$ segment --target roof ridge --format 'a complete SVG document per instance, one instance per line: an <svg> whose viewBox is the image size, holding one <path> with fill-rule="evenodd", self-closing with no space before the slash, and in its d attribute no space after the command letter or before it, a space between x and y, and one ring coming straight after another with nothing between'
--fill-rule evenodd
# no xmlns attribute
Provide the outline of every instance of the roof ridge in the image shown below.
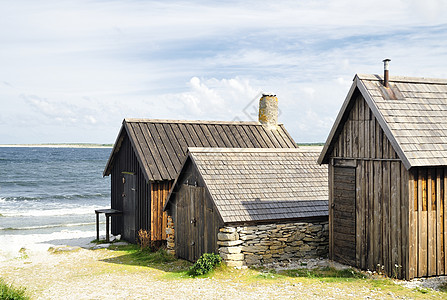
<svg viewBox="0 0 447 300"><path fill-rule="evenodd" d="M400 76L390 76L389 79L390 82L416 83L434 84L438 84L447 85L447 79L437 78L418 77ZM383 76L375 74L356 74L357 77L361 80L370 80L379 81L383 80Z"/></svg>
<svg viewBox="0 0 447 300"><path fill-rule="evenodd" d="M237 153L292 153L315 152L320 152L323 147L320 146L321 149L316 149L316 147L311 147L314 149L304 149L307 147L291 148L230 148L208 147L188 147L188 151L192 153L222 153L226 152Z"/></svg>
<svg viewBox="0 0 447 300"><path fill-rule="evenodd" d="M137 122L144 123L174 123L178 124L182 123L187 124L185 123L192 124L221 124L236 125L240 124L251 125L262 125L260 122L256 121L227 121L205 120L182 120L160 119L155 119L135 118L125 118L124 121L128 123L139 123ZM283 123L279 123L276 125L283 125Z"/></svg>

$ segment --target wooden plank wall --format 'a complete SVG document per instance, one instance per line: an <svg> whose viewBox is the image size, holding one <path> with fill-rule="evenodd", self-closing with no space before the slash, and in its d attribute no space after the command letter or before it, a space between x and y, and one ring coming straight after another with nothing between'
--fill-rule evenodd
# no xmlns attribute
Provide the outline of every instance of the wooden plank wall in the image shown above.
<svg viewBox="0 0 447 300"><path fill-rule="evenodd" d="M181 184L175 195L175 199L171 205L170 212L174 220L175 228L175 238L176 256L194 262L204 253L217 253L217 235L222 224L216 211L214 210L212 202L204 187Z"/></svg>
<svg viewBox="0 0 447 300"><path fill-rule="evenodd" d="M377 120L372 113L362 96L359 94L356 98L348 116L347 120L345 120L343 129L341 131L332 151L331 157L352 158L381 159L398 159L398 155L394 150L379 124Z"/></svg>
<svg viewBox="0 0 447 300"><path fill-rule="evenodd" d="M166 240L167 217L167 213L162 211L172 185L172 181L160 181L158 182L151 182L151 198L150 209L151 239L154 241L162 241Z"/></svg>
<svg viewBox="0 0 447 300"><path fill-rule="evenodd" d="M136 217L136 233L140 229L149 230L150 228L148 213L150 198L149 188L147 183L141 170L140 165L134 152L127 136L125 136L120 149L115 158L114 164L111 173L111 208L119 210L123 210L123 202L122 195L124 191L124 185L122 180L123 176L122 172L130 172L136 175ZM112 218L111 232L115 235L123 233L123 218L118 216Z"/></svg>
<svg viewBox="0 0 447 300"><path fill-rule="evenodd" d="M356 175L356 264L359 268L383 272L390 276L401 278L407 277L408 258L408 207L409 201L408 186L404 183L408 182L408 171L404 168L402 163L394 161L372 161L362 160L357 162Z"/></svg>
<svg viewBox="0 0 447 300"><path fill-rule="evenodd" d="M335 260L351 265L354 265L356 260L356 245L355 241L356 237L356 226L355 222L356 218L355 191L355 168L349 167L333 167L334 179L333 199L335 204L332 210L332 230L333 242L332 249L333 253L331 253Z"/></svg>
<svg viewBox="0 0 447 300"><path fill-rule="evenodd" d="M409 270L410 278L417 277L445 275L447 270L447 260L446 256L447 246L447 219L446 221L447 209L445 202L447 195L447 168L417 168L410 173L411 178L410 182L413 196L410 205L410 238L409 242L410 268Z"/></svg>
<svg viewBox="0 0 447 300"><path fill-rule="evenodd" d="M391 276L396 276L402 278L409 276L409 244L408 240L409 230L409 173L404 167L373 114L360 94L357 95L343 126L330 157L340 160L350 161L356 165L356 216L356 259L355 263L359 268L381 271Z"/></svg>

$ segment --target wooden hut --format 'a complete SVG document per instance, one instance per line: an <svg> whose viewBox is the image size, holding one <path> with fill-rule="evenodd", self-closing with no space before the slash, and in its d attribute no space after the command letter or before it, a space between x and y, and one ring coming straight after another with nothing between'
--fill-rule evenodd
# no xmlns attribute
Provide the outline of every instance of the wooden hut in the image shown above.
<svg viewBox="0 0 447 300"><path fill-rule="evenodd" d="M445 275L447 271L447 206L445 202L447 198L447 80L403 77L389 77L386 70L384 77L376 75L356 75L350 90L333 126L318 162L329 165L329 224L330 241L329 254L331 259L365 269L384 272L389 275L408 279L425 276Z"/></svg>
<svg viewBox="0 0 447 300"><path fill-rule="evenodd" d="M313 151L311 147L301 147L297 149L251 149L215 148L189 148L189 154L175 182L165 207L172 221L173 244L167 247L172 247L178 257L194 261L204 253L211 252L220 253L230 265L249 265L283 260L288 261L295 258L323 256L327 255L327 197L327 168L320 166L315 162L321 150Z"/></svg>
<svg viewBox="0 0 447 300"><path fill-rule="evenodd" d="M103 174L105 176L111 175L111 207L116 210L123 211L123 216L112 217L112 234L122 234L125 240L134 243L139 229L147 230L151 235L152 241L161 241L166 240L165 230L167 222L166 215L163 211L163 206L172 184L182 166L188 147L286 148L295 148L296 144L282 124L276 124L277 112L277 97L269 95L264 95L260 100L260 122L188 121L139 119L124 119L122 126Z"/></svg>

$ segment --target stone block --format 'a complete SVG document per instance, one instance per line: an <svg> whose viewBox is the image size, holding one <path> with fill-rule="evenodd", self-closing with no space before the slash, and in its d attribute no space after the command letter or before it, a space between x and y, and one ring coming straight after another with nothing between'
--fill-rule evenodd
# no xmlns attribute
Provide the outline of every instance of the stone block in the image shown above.
<svg viewBox="0 0 447 300"><path fill-rule="evenodd" d="M275 228L277 226L274 224L268 224L264 225L258 225L257 228L259 230L270 230Z"/></svg>
<svg viewBox="0 0 447 300"><path fill-rule="evenodd" d="M261 262L262 256L255 255L251 254L246 254L244 259L246 264L249 265L253 265L260 264Z"/></svg>
<svg viewBox="0 0 447 300"><path fill-rule="evenodd" d="M252 245L254 246L242 246L242 251L245 252L249 252L254 253L263 251L267 251L268 249L268 247L266 246L256 245Z"/></svg>
<svg viewBox="0 0 447 300"><path fill-rule="evenodd" d="M235 247L220 247L219 250L220 253L224 253L235 254L241 253L241 247L237 246Z"/></svg>
<svg viewBox="0 0 447 300"><path fill-rule="evenodd" d="M286 247L284 244L280 244L278 245L274 245L270 246L270 250L275 250L282 249Z"/></svg>
<svg viewBox="0 0 447 300"><path fill-rule="evenodd" d="M236 228L232 227L224 227L219 229L220 232L229 233L234 233L236 232Z"/></svg>
<svg viewBox="0 0 447 300"><path fill-rule="evenodd" d="M293 235L293 240L297 241L298 240L303 240L301 239L305 238L306 234L301 232L297 232L297 233Z"/></svg>
<svg viewBox="0 0 447 300"><path fill-rule="evenodd" d="M220 257L221 256L223 260L228 261L226 260L240 261L244 260L244 255L243 253L233 254L224 253L220 253Z"/></svg>
<svg viewBox="0 0 447 300"><path fill-rule="evenodd" d="M289 245L294 247L296 246L300 246L304 244L305 243L301 240L297 240L299 241L294 241L290 243L289 244Z"/></svg>
<svg viewBox="0 0 447 300"><path fill-rule="evenodd" d="M289 253L298 252L300 249L300 247L296 247L288 246L284 248L284 252Z"/></svg>
<svg viewBox="0 0 447 300"><path fill-rule="evenodd" d="M269 252L272 254L279 254L284 253L284 249L282 248L280 249L270 250Z"/></svg>
<svg viewBox="0 0 447 300"><path fill-rule="evenodd" d="M266 254L262 255L263 260L265 261L267 259L271 259L272 258L272 254Z"/></svg>
<svg viewBox="0 0 447 300"><path fill-rule="evenodd" d="M310 224L308 228L308 231L311 232L317 232L322 230L323 228L323 226L321 225L315 225L311 224L313 225Z"/></svg>
<svg viewBox="0 0 447 300"><path fill-rule="evenodd" d="M166 230L166 234L169 235L173 235L174 233L174 229L172 228L167 228Z"/></svg>
<svg viewBox="0 0 447 300"><path fill-rule="evenodd" d="M225 264L229 267L242 267L244 265L244 261L236 261L228 260L230 261L225 261Z"/></svg>
<svg viewBox="0 0 447 300"><path fill-rule="evenodd" d="M218 240L221 241L235 241L239 239L239 237L238 233L235 232L231 233L219 232L217 236Z"/></svg>
<svg viewBox="0 0 447 300"><path fill-rule="evenodd" d="M243 241L239 240L235 240L237 241L217 241L217 244L221 246L227 246L225 247L235 246L239 245L243 243Z"/></svg>
<svg viewBox="0 0 447 300"><path fill-rule="evenodd" d="M314 237L306 236L303 240L303 241L308 242L315 242L316 241Z"/></svg>
<svg viewBox="0 0 447 300"><path fill-rule="evenodd" d="M258 237L256 236L258 235L251 234L249 235L241 234L239 238L242 240L252 240Z"/></svg>

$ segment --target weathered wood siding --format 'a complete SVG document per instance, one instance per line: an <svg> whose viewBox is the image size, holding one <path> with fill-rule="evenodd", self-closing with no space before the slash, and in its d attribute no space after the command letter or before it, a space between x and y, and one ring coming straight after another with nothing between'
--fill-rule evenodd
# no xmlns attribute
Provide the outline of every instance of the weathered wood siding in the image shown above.
<svg viewBox="0 0 447 300"><path fill-rule="evenodd" d="M330 204L330 257L336 261L351 260L349 249L334 249L338 245L333 241L337 239L337 232L333 230L337 223L338 216L334 214L334 209L343 198L337 198L335 192L340 188L333 186L339 183L334 179L336 167L355 167L355 266L365 269L382 271L392 276L409 277L409 201L410 197L408 184L409 180L409 173L404 167L383 131L361 95L357 92L356 98L345 119L341 130L331 152L331 162L329 166ZM339 258L346 252L345 258Z"/></svg>
<svg viewBox="0 0 447 300"><path fill-rule="evenodd" d="M150 206L150 196L149 187L141 171L139 163L131 146L129 139L125 136L119 151L116 155L111 174L111 208L123 211L123 202L124 184L123 180L124 176L123 172L131 173L135 174L136 178L135 187L136 185L135 212L135 232L138 232L139 229L150 230L150 224L148 215L148 211ZM123 219L126 216L112 217L112 235L123 234L124 230ZM134 243L137 241L128 241Z"/></svg>
<svg viewBox="0 0 447 300"><path fill-rule="evenodd" d="M172 185L172 181L163 181L159 182L151 182L151 207L150 211L151 221L151 239L155 241L162 241L166 240L167 217L167 213L163 212L163 208Z"/></svg>
<svg viewBox="0 0 447 300"><path fill-rule="evenodd" d="M334 206L332 207L333 221L332 227L333 237L333 259L351 265L355 265L356 254L355 256L356 245L355 241L356 237L355 233L356 225L355 221L356 219L355 212L356 214L355 181L355 168L349 167L334 167L334 190L333 188Z"/></svg>
<svg viewBox="0 0 447 300"><path fill-rule="evenodd" d="M415 277L445 275L447 270L447 260L446 256L447 246L447 208L444 201L447 197L447 167L438 168L416 168L410 172L410 186L413 196L410 202L410 223L409 244L410 266L409 270L410 278Z"/></svg>
<svg viewBox="0 0 447 300"><path fill-rule="evenodd" d="M171 200L168 213L172 218L174 222L175 234L175 248L176 256L191 261L195 261L204 253L217 253L218 249L217 244L217 236L219 229L223 224L220 218L208 192L192 163L189 164L184 174L178 181L175 192L175 198Z"/></svg>

